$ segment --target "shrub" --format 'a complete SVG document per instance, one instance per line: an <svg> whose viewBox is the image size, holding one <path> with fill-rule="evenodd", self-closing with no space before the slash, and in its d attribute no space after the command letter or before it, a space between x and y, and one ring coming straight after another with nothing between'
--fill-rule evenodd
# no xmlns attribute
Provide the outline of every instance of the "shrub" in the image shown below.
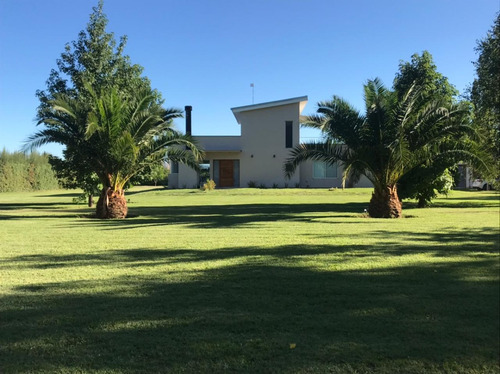
<svg viewBox="0 0 500 374"><path fill-rule="evenodd" d="M210 191L215 189L216 185L213 179L208 179L203 185L201 189L204 191Z"/></svg>
<svg viewBox="0 0 500 374"><path fill-rule="evenodd" d="M254 181L249 181L247 184L249 188L257 188L257 183Z"/></svg>
<svg viewBox="0 0 500 374"><path fill-rule="evenodd" d="M34 151L29 155L19 152L9 153L4 149L0 154L0 192L14 192L55 189L59 187L58 181L49 163L47 154L40 154Z"/></svg>

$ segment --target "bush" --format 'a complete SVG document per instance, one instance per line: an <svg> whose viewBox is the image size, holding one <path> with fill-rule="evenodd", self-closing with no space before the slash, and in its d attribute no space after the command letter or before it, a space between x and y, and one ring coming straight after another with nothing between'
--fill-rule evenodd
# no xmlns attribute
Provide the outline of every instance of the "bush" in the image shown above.
<svg viewBox="0 0 500 374"><path fill-rule="evenodd" d="M215 189L216 185L213 179L208 179L203 185L201 189L204 191L210 191Z"/></svg>
<svg viewBox="0 0 500 374"><path fill-rule="evenodd" d="M148 166L141 172L132 178L132 185L152 185L156 186L159 185L168 186L168 181L169 171L164 163Z"/></svg>
<svg viewBox="0 0 500 374"><path fill-rule="evenodd" d="M53 189L59 188L59 184L56 176L49 163L49 155L45 154L40 154L36 152L26 155L20 152L9 153L4 149L0 154L0 192L16 192Z"/></svg>
<svg viewBox="0 0 500 374"><path fill-rule="evenodd" d="M257 188L257 183L254 181L249 181L247 184L249 188Z"/></svg>

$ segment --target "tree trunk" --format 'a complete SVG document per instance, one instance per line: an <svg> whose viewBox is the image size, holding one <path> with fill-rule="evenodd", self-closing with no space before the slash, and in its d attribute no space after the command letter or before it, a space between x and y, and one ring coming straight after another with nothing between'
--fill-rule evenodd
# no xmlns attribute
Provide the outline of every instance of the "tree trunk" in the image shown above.
<svg viewBox="0 0 500 374"><path fill-rule="evenodd" d="M375 218L400 218L402 215L402 204L398 197L397 193L397 189L396 185L392 186L386 186L386 188L382 190L375 188L370 201L368 210L370 217Z"/></svg>
<svg viewBox="0 0 500 374"><path fill-rule="evenodd" d="M94 195L90 194L88 196L88 207L93 207L94 201L93 196Z"/></svg>
<svg viewBox="0 0 500 374"><path fill-rule="evenodd" d="M428 206L428 202L427 201L423 196L419 196L418 199L417 207L420 208L424 208Z"/></svg>
<svg viewBox="0 0 500 374"><path fill-rule="evenodd" d="M96 217L99 218L103 219L107 218L107 192L109 188L104 187L101 191L98 201L96 205Z"/></svg>
<svg viewBox="0 0 500 374"><path fill-rule="evenodd" d="M100 197L96 206L96 217L103 219L113 218L117 218L124 219L127 215L128 209L126 200L124 194L124 190L115 191L110 188L103 188Z"/></svg>

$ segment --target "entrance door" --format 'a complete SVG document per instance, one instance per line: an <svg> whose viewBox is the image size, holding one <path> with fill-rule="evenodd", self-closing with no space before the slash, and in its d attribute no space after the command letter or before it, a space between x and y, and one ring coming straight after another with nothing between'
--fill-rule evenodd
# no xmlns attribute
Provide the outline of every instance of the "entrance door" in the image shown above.
<svg viewBox="0 0 500 374"><path fill-rule="evenodd" d="M220 160L219 163L219 186L222 187L234 187L234 161L232 160Z"/></svg>

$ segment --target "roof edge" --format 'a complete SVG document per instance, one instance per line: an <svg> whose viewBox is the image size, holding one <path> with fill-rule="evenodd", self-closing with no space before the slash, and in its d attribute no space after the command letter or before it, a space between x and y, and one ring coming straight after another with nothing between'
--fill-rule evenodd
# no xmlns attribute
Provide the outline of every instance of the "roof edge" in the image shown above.
<svg viewBox="0 0 500 374"><path fill-rule="evenodd" d="M286 99L280 100L267 102L236 107L231 108L233 113L238 113L246 111L261 109L277 106L285 105L307 101L308 101L308 96L302 96Z"/></svg>

